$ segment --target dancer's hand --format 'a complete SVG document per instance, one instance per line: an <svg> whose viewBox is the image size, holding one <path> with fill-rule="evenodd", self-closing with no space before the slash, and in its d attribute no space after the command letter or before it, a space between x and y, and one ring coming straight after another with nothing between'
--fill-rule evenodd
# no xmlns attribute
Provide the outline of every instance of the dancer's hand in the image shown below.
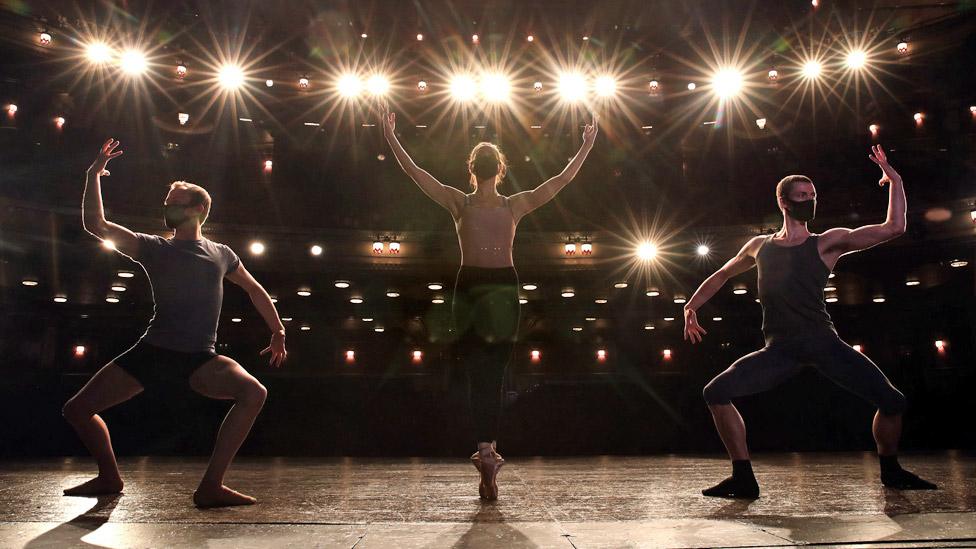
<svg viewBox="0 0 976 549"><path fill-rule="evenodd" d="M88 173L103 176L109 176L110 172L105 169L108 161L123 154L122 150L114 151L120 145L119 141L114 140L114 138L109 138L102 146L95 160L88 170Z"/></svg>
<svg viewBox="0 0 976 549"><path fill-rule="evenodd" d="M591 123L585 126L582 137L583 137L583 143L588 146L592 146L595 140L595 138L598 132L598 121L599 119L597 115L593 113Z"/></svg>
<svg viewBox="0 0 976 549"><path fill-rule="evenodd" d="M395 122L396 118L395 113L387 111L383 118L383 126L384 134L388 137L394 134L395 128Z"/></svg>
<svg viewBox="0 0 976 549"><path fill-rule="evenodd" d="M287 352L285 348L285 334L284 329L273 333L270 345L261 351L260 355L271 354L269 365L273 367L280 367L287 357Z"/></svg>
<svg viewBox="0 0 976 549"><path fill-rule="evenodd" d="M699 325L696 311L687 307L684 311L685 326L684 327L684 338L686 341L690 341L694 344L702 341L702 335L707 334L707 331Z"/></svg>
<svg viewBox="0 0 976 549"><path fill-rule="evenodd" d="M879 182L879 186L884 186L884 184L889 182L900 183L902 182L902 178L890 165L887 160L887 157L880 144L871 147L872 153L869 158L882 169L883 175Z"/></svg>

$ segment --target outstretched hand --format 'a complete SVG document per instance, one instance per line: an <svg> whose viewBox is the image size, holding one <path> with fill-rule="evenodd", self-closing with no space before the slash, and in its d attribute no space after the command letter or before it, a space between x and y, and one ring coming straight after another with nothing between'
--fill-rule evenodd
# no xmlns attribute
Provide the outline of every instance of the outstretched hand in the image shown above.
<svg viewBox="0 0 976 549"><path fill-rule="evenodd" d="M121 144L113 138L109 138L102 146L95 160L88 170L91 173L102 176L109 176L110 172L106 168L108 161L123 154L122 150L114 150Z"/></svg>
<svg viewBox="0 0 976 549"><path fill-rule="evenodd" d="M697 314L695 310L691 309L685 309L684 314L685 319L684 334L684 339L694 344L702 341L702 336L708 333L706 330L699 325L697 318Z"/></svg>
<svg viewBox="0 0 976 549"><path fill-rule="evenodd" d="M879 181L879 185L882 186L886 183L892 182L901 183L902 179L900 175L889 164L885 153L880 144L871 146L872 154L868 157L883 170L883 176Z"/></svg>
<svg viewBox="0 0 976 549"><path fill-rule="evenodd" d="M588 145L592 145L598 132L598 123L599 117L593 113L591 123L584 127L583 136L583 142Z"/></svg>
<svg viewBox="0 0 976 549"><path fill-rule="evenodd" d="M395 130L396 117L395 113L391 112L387 109L383 109L386 114L383 115L383 125L384 133L389 136L393 134Z"/></svg>

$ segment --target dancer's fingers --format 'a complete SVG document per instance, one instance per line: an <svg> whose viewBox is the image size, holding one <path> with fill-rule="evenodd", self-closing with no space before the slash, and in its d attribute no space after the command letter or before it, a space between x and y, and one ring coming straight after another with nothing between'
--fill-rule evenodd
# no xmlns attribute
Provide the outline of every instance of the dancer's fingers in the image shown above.
<svg viewBox="0 0 976 549"><path fill-rule="evenodd" d="M271 347L269 346L267 347L261 351L260 351L259 355L263 356L264 355L271 351Z"/></svg>

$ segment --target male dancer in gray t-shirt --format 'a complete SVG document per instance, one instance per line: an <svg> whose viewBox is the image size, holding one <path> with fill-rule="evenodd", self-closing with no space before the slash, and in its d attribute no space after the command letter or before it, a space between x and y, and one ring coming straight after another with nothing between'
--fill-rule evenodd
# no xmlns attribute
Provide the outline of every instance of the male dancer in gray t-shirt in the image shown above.
<svg viewBox="0 0 976 549"><path fill-rule="evenodd" d="M190 389L209 398L235 400L221 426L207 470L192 498L196 506L207 507L254 504L256 499L223 486L223 476L251 428L264 403L268 390L237 362L214 351L225 277L245 289L272 333L271 342L260 354L270 353L270 364L278 368L286 358L284 327L267 292L246 270L230 247L202 238L201 231L212 202L204 188L185 182L173 182L164 202L166 225L176 232L171 239L135 232L105 219L99 177L109 175L106 162L122 154L118 141L107 140L87 173L83 204L83 223L86 231L100 239L112 241L117 250L141 264L150 279L154 301L154 317L142 338L131 348L101 368L81 390L64 405L63 413L98 463L98 477L64 491L67 496L121 493L123 486L106 425L97 414L146 390L169 389L173 394Z"/></svg>

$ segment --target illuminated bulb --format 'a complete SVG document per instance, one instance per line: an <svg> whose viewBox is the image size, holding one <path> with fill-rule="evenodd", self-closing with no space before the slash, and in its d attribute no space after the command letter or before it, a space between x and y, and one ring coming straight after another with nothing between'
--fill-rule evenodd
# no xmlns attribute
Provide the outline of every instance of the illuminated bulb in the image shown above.
<svg viewBox="0 0 976 549"><path fill-rule="evenodd" d="M814 8L818 8L819 6L819 0L811 0L811 4L813 7Z"/></svg>
<svg viewBox="0 0 976 549"><path fill-rule="evenodd" d="M362 304L364 301L364 299L360 297L353 297L348 301L353 304Z"/></svg>
<svg viewBox="0 0 976 549"><path fill-rule="evenodd" d="M135 50L126 50L120 58L120 66L124 72L130 75L139 75L145 72L148 66L145 56L142 52Z"/></svg>
<svg viewBox="0 0 976 549"><path fill-rule="evenodd" d="M822 65L818 61L810 60L805 63L802 68L802 72L803 76L809 79L813 79L819 77L822 69Z"/></svg>
<svg viewBox="0 0 976 549"><path fill-rule="evenodd" d="M959 268L964 267L968 265L968 261L964 260L957 259L953 260L949 263L950 267L957 268Z"/></svg>
<svg viewBox="0 0 976 549"><path fill-rule="evenodd" d="M827 297L825 300L825 302L830 303L836 303L838 300L838 298L834 296L830 296L832 297Z"/></svg>
<svg viewBox="0 0 976 549"><path fill-rule="evenodd" d="M185 125L189 120L189 115L188 113L184 113L180 112L182 113L178 113L178 120L180 125Z"/></svg>
<svg viewBox="0 0 976 549"><path fill-rule="evenodd" d="M449 88L452 96L458 100L470 100L477 94L477 85L474 79L466 75L458 75L451 80Z"/></svg>
<svg viewBox="0 0 976 549"><path fill-rule="evenodd" d="M644 329L649 331L655 329L655 326L652 324L645 324Z"/></svg>
<svg viewBox="0 0 976 549"><path fill-rule="evenodd" d="M846 57L846 63L849 68L856 69L861 69L867 64L867 54L862 50L855 50L848 53Z"/></svg>
<svg viewBox="0 0 976 549"><path fill-rule="evenodd" d="M178 62L176 69L176 76L180 79L184 79L187 74L188 70L186 66L183 62Z"/></svg>
<svg viewBox="0 0 976 549"><path fill-rule="evenodd" d="M422 92L426 92L428 88L428 84L425 80L421 80L417 83L417 87L418 91Z"/></svg>
<svg viewBox="0 0 976 549"><path fill-rule="evenodd" d="M924 114L920 112L916 112L915 114L914 112L913 119L915 120L916 124L917 125L921 125L923 122L924 118Z"/></svg>
<svg viewBox="0 0 976 549"><path fill-rule="evenodd" d="M296 292L298 296L305 297L307 297L311 295L311 291L306 289L301 289Z"/></svg>
<svg viewBox="0 0 976 549"><path fill-rule="evenodd" d="M612 96L616 93L617 87L616 80L611 76L605 75L597 78L595 85L595 89L598 96L603 97L608 97Z"/></svg>
<svg viewBox="0 0 976 549"><path fill-rule="evenodd" d="M347 350L345 353L345 358L347 362L353 362L355 359L355 351L353 350Z"/></svg>
<svg viewBox="0 0 976 549"><path fill-rule="evenodd" d="M59 303L66 303L68 300L66 296L58 295L60 296L55 296L53 299L54 302Z"/></svg>
<svg viewBox="0 0 976 549"><path fill-rule="evenodd" d="M480 40L479 35L477 34L473 34L471 38L473 44L478 44Z"/></svg>
<svg viewBox="0 0 976 549"><path fill-rule="evenodd" d="M383 333L385 330L385 328L381 326L377 326L374 328L374 332L379 333Z"/></svg>
<svg viewBox="0 0 976 549"><path fill-rule="evenodd" d="M84 355L86 351L86 347L82 345L76 345L74 349L74 354L77 356L82 356Z"/></svg>
<svg viewBox="0 0 976 549"><path fill-rule="evenodd" d="M608 300L605 298L598 298L593 301L597 304L604 304L608 303Z"/></svg>
<svg viewBox="0 0 976 549"><path fill-rule="evenodd" d="M444 298L440 297L436 297L432 299L432 303L435 304L441 304L445 303L445 302Z"/></svg>
<svg viewBox="0 0 976 549"><path fill-rule="evenodd" d="M40 45L45 46L50 45L53 39L51 34L45 31L39 34L38 40Z"/></svg>
<svg viewBox="0 0 976 549"><path fill-rule="evenodd" d="M778 70L774 68L773 68L768 71L767 76L768 80L772 82L774 82L778 80Z"/></svg>
<svg viewBox="0 0 976 549"><path fill-rule="evenodd" d="M117 271L117 276L121 278L133 278L135 275L135 273L131 271Z"/></svg>
<svg viewBox="0 0 976 549"><path fill-rule="evenodd" d="M897 44L896 49L898 53L902 55L906 55L909 51L909 43L906 41L902 41Z"/></svg>
<svg viewBox="0 0 976 549"><path fill-rule="evenodd" d="M672 301L676 304L683 304L687 302L686 298L682 297L675 297Z"/></svg>
<svg viewBox="0 0 976 549"><path fill-rule="evenodd" d="M566 289L561 292L561 297L566 298L571 298L575 296L575 292L571 289Z"/></svg>
<svg viewBox="0 0 976 549"><path fill-rule="evenodd" d="M348 281L340 280L336 280L334 284L335 287L341 289L345 289L350 287L350 283Z"/></svg>
<svg viewBox="0 0 976 549"><path fill-rule="evenodd" d="M307 76L303 76L299 78L298 83L299 87L303 89L307 89L308 88L310 83L308 78Z"/></svg>
<svg viewBox="0 0 976 549"><path fill-rule="evenodd" d="M601 361L605 361L606 359L607 354L606 350L602 349L598 349L600 350L597 350L596 355L597 360Z"/></svg>
<svg viewBox="0 0 976 549"><path fill-rule="evenodd" d="M56 127L59 129L63 128L66 122L65 118L63 116L59 116L54 119L54 120Z"/></svg>
<svg viewBox="0 0 976 549"><path fill-rule="evenodd" d="M27 278L22 280L22 284L25 286L29 287L33 287L38 286L39 282L36 280Z"/></svg>
<svg viewBox="0 0 976 549"><path fill-rule="evenodd" d="M875 124L871 124L868 129L872 136L877 136L879 131L879 125Z"/></svg>
<svg viewBox="0 0 976 549"><path fill-rule="evenodd" d="M585 320L589 322L592 322L597 320L596 317L586 317Z"/></svg>
<svg viewBox="0 0 976 549"><path fill-rule="evenodd" d="M976 208L975 208L970 211L971 219L975 224L976 222Z"/></svg>
<svg viewBox="0 0 976 549"><path fill-rule="evenodd" d="M368 37L367 33L361 33L361 38L366 39Z"/></svg>
<svg viewBox="0 0 976 549"><path fill-rule="evenodd" d="M393 241L395 242L391 242L389 246L389 250L391 254L399 254L401 249L401 246L399 242Z"/></svg>
<svg viewBox="0 0 976 549"><path fill-rule="evenodd" d="M117 283L115 284L114 284L110 287L112 291L119 292L123 292L127 290L127 288L123 285Z"/></svg>
<svg viewBox="0 0 976 549"><path fill-rule="evenodd" d="M713 317L712 320L716 322L722 321L722 317L720 317L716 316L718 317Z"/></svg>
<svg viewBox="0 0 976 549"><path fill-rule="evenodd" d="M916 286L920 285L920 281L916 280L909 280L905 282L906 286Z"/></svg>
<svg viewBox="0 0 976 549"><path fill-rule="evenodd" d="M744 288L737 288L733 290L733 294L736 295L743 295L747 293L747 290Z"/></svg>
<svg viewBox="0 0 976 549"><path fill-rule="evenodd" d="M416 36L417 41L423 41L424 37L424 35L420 33L419 32Z"/></svg>
<svg viewBox="0 0 976 549"><path fill-rule="evenodd" d="M728 99L733 97L738 94L742 87L742 75L738 70L727 68L719 71L714 77L712 81L713 90L720 99Z"/></svg>
<svg viewBox="0 0 976 549"><path fill-rule="evenodd" d="M650 93L655 94L659 92L660 90L660 85L659 81L655 80L651 80L648 85Z"/></svg>
<svg viewBox="0 0 976 549"><path fill-rule="evenodd" d="M483 75L481 79L481 91L486 100L497 102L505 101L509 98L510 90L510 84L508 78L501 74L491 74Z"/></svg>
<svg viewBox="0 0 976 549"><path fill-rule="evenodd" d="M565 73L560 76L558 87L559 92L564 100L569 101L579 101L585 96L586 88L586 82L584 77L577 73Z"/></svg>
<svg viewBox="0 0 976 549"><path fill-rule="evenodd" d="M863 348L860 344L856 344L851 347L854 349L854 350L860 353L863 352Z"/></svg>
<svg viewBox="0 0 976 549"><path fill-rule="evenodd" d="M105 301L109 303L119 303L120 299L116 296L110 296L112 295L105 297Z"/></svg>
<svg viewBox="0 0 976 549"><path fill-rule="evenodd" d="M564 247L564 251L566 255L574 255L577 251L575 243L567 243Z"/></svg>
<svg viewBox="0 0 976 549"><path fill-rule="evenodd" d="M384 251L385 246L383 242L379 241L375 241L372 245L372 250L374 254L382 254Z"/></svg>
<svg viewBox="0 0 976 549"><path fill-rule="evenodd" d="M657 254L657 249L655 245L649 242L645 242L640 244L637 250L637 255L639 259L647 261L655 258Z"/></svg>
<svg viewBox="0 0 976 549"><path fill-rule="evenodd" d="M945 341L943 340L937 340L936 339L935 344L936 349L940 352L944 352L946 345Z"/></svg>
<svg viewBox="0 0 976 549"><path fill-rule="evenodd" d="M431 290L434 291L438 291L443 289L443 284L439 283L429 283L427 287Z"/></svg>
<svg viewBox="0 0 976 549"><path fill-rule="evenodd" d="M422 351L418 350L414 350L412 353L412 358L414 362L421 362L422 360L423 355Z"/></svg>
<svg viewBox="0 0 976 549"><path fill-rule="evenodd" d="M523 290L529 291L533 291L537 289L538 287L536 284L528 283L522 285Z"/></svg>
<svg viewBox="0 0 976 549"><path fill-rule="evenodd" d="M6 109L8 116L13 117L16 113L18 110L18 106L15 104L9 104Z"/></svg>
<svg viewBox="0 0 976 549"><path fill-rule="evenodd" d="M829 285L824 288L825 293L826 292L831 292L836 291L837 288L836 287L832 285Z"/></svg>
<svg viewBox="0 0 976 549"><path fill-rule="evenodd" d="M530 357L533 362L538 362L541 358L541 352L538 350L533 349L530 353Z"/></svg>
<svg viewBox="0 0 976 549"><path fill-rule="evenodd" d="M105 44L101 42L90 43L86 48L86 56L89 61L96 64L100 64L108 62L111 58L112 54L111 49Z"/></svg>
<svg viewBox="0 0 976 549"><path fill-rule="evenodd" d="M581 253L584 255L592 255L593 249L593 244L591 243L583 243L581 246Z"/></svg>
<svg viewBox="0 0 976 549"><path fill-rule="evenodd" d="M323 253L323 248L319 245L315 245L311 246L310 251L311 255L315 256L319 256Z"/></svg>
<svg viewBox="0 0 976 549"><path fill-rule="evenodd" d="M235 323L239 323L242 322L242 319L238 317L235 317L230 320Z"/></svg>
<svg viewBox="0 0 976 549"><path fill-rule="evenodd" d="M623 289L627 288L629 284L627 282L622 281L614 283L613 287L616 289Z"/></svg>
<svg viewBox="0 0 976 549"><path fill-rule="evenodd" d="M389 81L384 77L380 75L373 75L367 80L366 87L367 91L372 95L378 96L386 94L389 91L390 85Z"/></svg>
<svg viewBox="0 0 976 549"><path fill-rule="evenodd" d="M265 172L272 172L273 170L273 160L269 159L264 161L264 168L263 168Z"/></svg>
<svg viewBox="0 0 976 549"><path fill-rule="evenodd" d="M660 291L652 289L651 290L647 290L645 295L649 297L656 297L660 296Z"/></svg>
<svg viewBox="0 0 976 549"><path fill-rule="evenodd" d="M974 105L969 107L970 112L975 116L976 116L976 105ZM16 107L14 104L13 106L15 109L16 112Z"/></svg>
<svg viewBox="0 0 976 549"><path fill-rule="evenodd" d="M541 81L537 81L533 83L533 88L536 93L541 92L543 89L543 85Z"/></svg>
<svg viewBox="0 0 976 549"><path fill-rule="evenodd" d="M361 81L357 76L351 74L347 74L340 77L337 83L337 89L340 95L349 98L357 96L362 90L363 85Z"/></svg>
<svg viewBox="0 0 976 549"><path fill-rule="evenodd" d="M220 86L226 90L234 90L242 86L244 82L244 74L242 69L235 65L224 65L219 69L217 79Z"/></svg>
<svg viewBox="0 0 976 549"><path fill-rule="evenodd" d="M270 88L274 86L274 80L270 79L267 79L265 83L266 87Z"/></svg>
<svg viewBox="0 0 976 549"><path fill-rule="evenodd" d="M534 35L530 35L532 34L528 35L526 39L527 39L528 42L534 42Z"/></svg>
<svg viewBox="0 0 976 549"><path fill-rule="evenodd" d="M386 294L387 297L392 298L396 298L400 296L400 293L396 291L388 291Z"/></svg>
<svg viewBox="0 0 976 549"><path fill-rule="evenodd" d="M664 349L662 352L664 359L669 360L672 358L672 351L669 349Z"/></svg>
<svg viewBox="0 0 976 549"><path fill-rule="evenodd" d="M762 130L765 128L767 122L766 118L759 118L754 121L759 129Z"/></svg>
<svg viewBox="0 0 976 549"><path fill-rule="evenodd" d="M528 303L528 300L524 298L519 298L519 303L523 305Z"/></svg>
<svg viewBox="0 0 976 549"><path fill-rule="evenodd" d="M261 241L256 241L251 243L249 249L252 255L262 255L265 250L265 246Z"/></svg>
<svg viewBox="0 0 976 549"><path fill-rule="evenodd" d="M364 322L372 322L374 319L370 317L363 317L361 320Z"/></svg>
<svg viewBox="0 0 976 549"><path fill-rule="evenodd" d="M688 82L687 88L690 92L691 91L695 90L697 86L696 83L692 82L690 82L689 84Z"/></svg>

